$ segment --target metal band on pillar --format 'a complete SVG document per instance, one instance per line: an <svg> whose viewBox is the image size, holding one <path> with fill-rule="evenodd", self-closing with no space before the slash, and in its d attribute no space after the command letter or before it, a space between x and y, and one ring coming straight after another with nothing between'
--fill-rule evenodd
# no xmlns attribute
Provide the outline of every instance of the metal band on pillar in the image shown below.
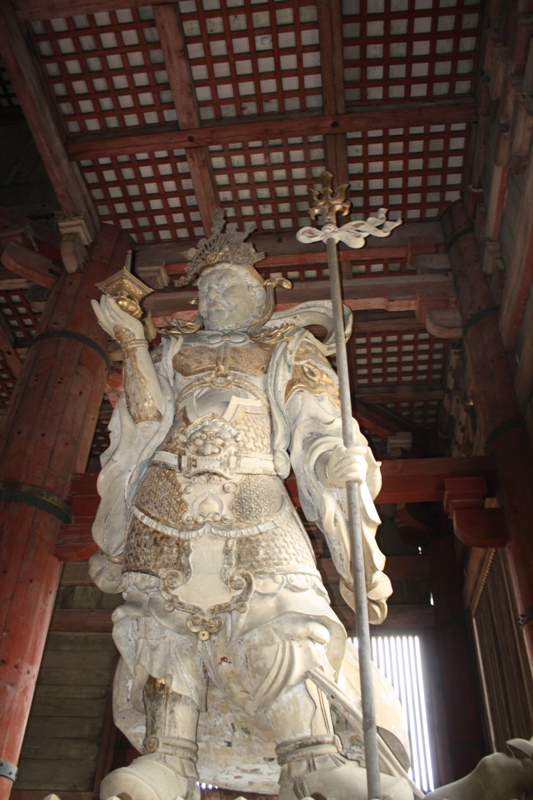
<svg viewBox="0 0 533 800"><path fill-rule="evenodd" d="M462 229L452 236L446 246L446 252L449 252L455 243L461 238L467 234L474 232L474 226L472 225Z"/></svg>
<svg viewBox="0 0 533 800"><path fill-rule="evenodd" d="M74 517L67 503L59 496L41 487L36 486L13 480L0 481L0 500L17 502L21 502L48 512L65 524L71 524Z"/></svg>
<svg viewBox="0 0 533 800"><path fill-rule="evenodd" d="M466 334L478 321L487 316L498 313L500 306L498 305L494 305L483 309L477 312L464 323L463 328L463 338Z"/></svg>
<svg viewBox="0 0 533 800"><path fill-rule="evenodd" d="M526 424L524 418L521 416L507 420L493 430L486 439L485 445L485 449L487 452L497 439L511 430L516 429L526 429Z"/></svg>
<svg viewBox="0 0 533 800"><path fill-rule="evenodd" d="M99 344L92 339L78 332L65 330L59 330L55 331L46 331L36 336L28 342L28 348L41 341L52 338L65 338L74 339L94 349L104 360L108 369L111 367L111 363L107 353Z"/></svg>
<svg viewBox="0 0 533 800"><path fill-rule="evenodd" d="M14 782L17 778L18 772L18 767L9 761L5 759L0 759L0 776L8 779Z"/></svg>

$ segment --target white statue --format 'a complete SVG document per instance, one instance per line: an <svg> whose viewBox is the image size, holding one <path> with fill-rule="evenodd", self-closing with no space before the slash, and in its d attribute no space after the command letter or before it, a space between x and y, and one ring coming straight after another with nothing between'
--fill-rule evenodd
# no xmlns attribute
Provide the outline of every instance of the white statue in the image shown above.
<svg viewBox="0 0 533 800"><path fill-rule="evenodd" d="M293 466L303 512L323 530L341 579L342 595L353 605L344 487L348 478L360 484L370 620L382 622L391 588L374 535L379 522L373 502L381 483L379 467L354 421L358 445L350 452L343 449L336 376L325 356L333 350L313 337L304 325L331 323L329 303L310 303L273 316L273 287L253 268L260 255L245 241L248 231L222 233L223 217L217 214L212 236L191 253L186 281L198 280L200 314L196 324L169 321L162 345L150 354L141 322L124 311L109 296L94 304L101 326L123 346L125 390L111 421L111 445L104 455L98 487L102 500L92 533L101 551L91 559L91 575L103 591L122 592L125 603L114 612L114 638L121 655L114 686L114 721L143 754L129 766L110 773L101 784L101 800L117 796L139 800L199 800L198 779L241 791L278 792L281 800L297 800L316 793L338 800L367 800L356 651L330 605L307 535L282 482ZM393 692L376 670L377 710L384 799L410 800L423 795L407 777L406 731Z"/></svg>
<svg viewBox="0 0 533 800"><path fill-rule="evenodd" d="M347 633L331 609L307 535L282 482L293 465L303 510L325 533L348 601L353 604L343 486L348 478L360 482L371 620L382 621L391 589L374 536L379 521L372 501L381 484L379 467L359 430L353 453L343 449L336 376L325 356L333 349L317 341L302 325L327 322L332 313L328 304L306 304L273 319L273 290L252 266L263 256L243 241L249 232L222 232L223 218L218 215L213 236L191 255L188 281L198 278L199 308L204 327L186 335L171 327L157 351L150 354L141 323L106 296L94 307L101 325L123 347L125 392L111 420L111 446L105 454L98 486L102 499L93 533L101 551L91 561L91 574L104 591L123 592L124 604L114 613L114 637L122 657L115 683L115 715L117 724L144 754L129 767L112 772L102 783L102 799L126 793L136 800L169 800L176 796L195 798L198 718L202 711L201 731L209 727L205 713L226 703L261 734L271 757L263 763L263 784L271 786L281 763L281 797L289 799L329 789L340 800L360 784L360 798L365 797L366 774L356 761L346 762L333 728L329 704L309 672L316 669L334 683L343 665ZM402 767L397 763L384 779L390 798L413 798ZM396 717L396 736L404 737L393 700L383 702L385 716ZM211 779L217 779L216 757L205 752L201 758ZM383 741L391 763L396 759ZM241 765L236 748L230 755ZM356 682L348 673L345 685Z"/></svg>

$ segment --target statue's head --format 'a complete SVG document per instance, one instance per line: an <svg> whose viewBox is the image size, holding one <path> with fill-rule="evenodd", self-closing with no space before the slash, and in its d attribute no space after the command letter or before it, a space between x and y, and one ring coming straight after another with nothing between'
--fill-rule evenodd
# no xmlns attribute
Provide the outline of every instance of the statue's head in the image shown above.
<svg viewBox="0 0 533 800"><path fill-rule="evenodd" d="M278 285L286 289L291 288L291 282L284 278L264 278L255 268L255 264L265 257L265 253L258 253L252 244L244 241L255 227L255 223L245 222L243 232L233 227L224 233L225 219L223 210L217 209L213 216L212 236L201 240L196 248L191 248L187 254L188 260L184 275L173 283L179 287L197 283L199 291L198 305L200 313L194 323L188 327L188 333L198 330L198 325L205 324L205 329L226 332L245 329L253 339L265 338L263 327L271 317L274 309L274 290Z"/></svg>
<svg viewBox="0 0 533 800"><path fill-rule="evenodd" d="M243 265L223 261L203 270L198 280L198 298L199 312L203 318L206 329L227 332L234 330L247 329L264 314L266 294L261 277L256 272Z"/></svg>

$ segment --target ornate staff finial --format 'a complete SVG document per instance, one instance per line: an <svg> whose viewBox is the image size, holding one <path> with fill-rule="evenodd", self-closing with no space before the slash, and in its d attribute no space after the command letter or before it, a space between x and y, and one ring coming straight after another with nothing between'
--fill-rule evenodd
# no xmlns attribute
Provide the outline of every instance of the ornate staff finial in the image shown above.
<svg viewBox="0 0 533 800"><path fill-rule="evenodd" d="M311 205L309 209L309 214L312 220L316 220L317 216L323 217L321 221L323 225L328 224L336 225L336 215L340 212L342 216L346 216L350 210L351 204L348 198L348 183L342 185L335 190L333 189L332 184L333 177L332 173L325 171L322 175L322 193L312 189L308 189L311 196Z"/></svg>

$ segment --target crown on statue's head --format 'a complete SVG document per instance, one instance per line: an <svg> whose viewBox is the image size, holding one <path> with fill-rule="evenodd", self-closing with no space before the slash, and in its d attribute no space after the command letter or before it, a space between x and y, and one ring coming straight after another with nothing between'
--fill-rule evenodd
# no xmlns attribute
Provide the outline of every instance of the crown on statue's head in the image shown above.
<svg viewBox="0 0 533 800"><path fill-rule="evenodd" d="M252 244L244 241L256 227L255 222L245 222L243 232L236 229L223 232L225 224L225 212L221 209L216 209L213 215L212 234L209 238L202 238L196 248L192 248L187 252L188 262L186 266L185 275L173 282L178 287L192 284L205 269L212 267L219 263L227 263L244 267L254 274L258 281L263 283L263 278L254 268L254 264L263 259L266 254L257 252Z"/></svg>

